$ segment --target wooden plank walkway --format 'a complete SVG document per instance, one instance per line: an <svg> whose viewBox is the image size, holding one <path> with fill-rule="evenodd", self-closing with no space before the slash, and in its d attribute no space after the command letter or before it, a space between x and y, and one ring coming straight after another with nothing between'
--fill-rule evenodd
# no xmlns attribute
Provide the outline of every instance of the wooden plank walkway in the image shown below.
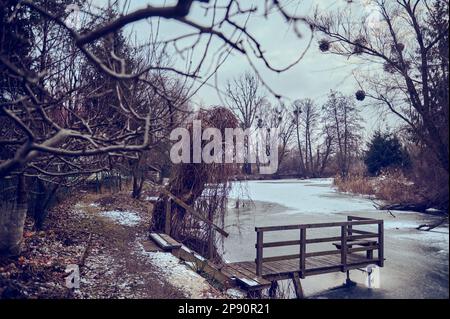
<svg viewBox="0 0 450 319"><path fill-rule="evenodd" d="M278 280L291 279L292 273L299 272L299 267L300 259L298 259L275 261L263 263L261 277L269 281ZM318 256L307 258L304 273L304 277L315 275L342 271L342 266L340 258L340 255L332 255L328 256ZM376 260L366 258L366 256L358 254L349 254L347 257L347 269L349 270L364 267L376 263ZM256 263L251 261L246 261L228 264L230 268L240 268L244 269L256 277Z"/></svg>

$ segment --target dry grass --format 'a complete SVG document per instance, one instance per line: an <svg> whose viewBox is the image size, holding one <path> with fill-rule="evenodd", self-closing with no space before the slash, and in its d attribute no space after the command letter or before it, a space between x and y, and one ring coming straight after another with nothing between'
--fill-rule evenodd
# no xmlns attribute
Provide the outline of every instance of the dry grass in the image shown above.
<svg viewBox="0 0 450 319"><path fill-rule="evenodd" d="M344 178L339 175L335 177L334 181L334 185L338 188L339 191L349 193L369 195L375 195L375 190L372 183L371 179L365 176L358 174L354 175L350 175Z"/></svg>
<svg viewBox="0 0 450 319"><path fill-rule="evenodd" d="M419 203L424 201L424 199L416 185L412 182L399 170L391 170L383 172L379 177L368 177L360 174L356 175L351 175L346 178L343 178L339 176L334 179L334 184L338 190L344 192L374 196L378 199L384 200L390 203L397 203L401 204L406 203Z"/></svg>

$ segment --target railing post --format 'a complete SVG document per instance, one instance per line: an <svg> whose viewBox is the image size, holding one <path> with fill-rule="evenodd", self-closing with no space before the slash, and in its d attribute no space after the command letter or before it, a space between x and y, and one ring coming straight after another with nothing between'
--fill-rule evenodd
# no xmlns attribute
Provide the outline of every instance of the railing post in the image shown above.
<svg viewBox="0 0 450 319"><path fill-rule="evenodd" d="M306 255L306 228L300 228L300 275L302 279L306 277L305 276L306 262L305 263L306 258L305 253Z"/></svg>
<svg viewBox="0 0 450 319"><path fill-rule="evenodd" d="M263 232L261 231L257 231L257 235L256 252L256 275L261 277L262 273L263 251Z"/></svg>
<svg viewBox="0 0 450 319"><path fill-rule="evenodd" d="M379 247L378 248L378 252L379 266L382 267L384 266L384 222L382 219L378 224L378 243Z"/></svg>
<svg viewBox="0 0 450 319"><path fill-rule="evenodd" d="M353 234L353 228L352 224L349 224L348 227L348 236L352 236ZM350 216L347 216L347 220L350 222L354 219Z"/></svg>
<svg viewBox="0 0 450 319"><path fill-rule="evenodd" d="M341 225L341 257L342 271L347 271L347 229L347 225L343 225L342 227Z"/></svg>
<svg viewBox="0 0 450 319"><path fill-rule="evenodd" d="M165 233L169 235L170 235L171 229L171 199L169 196L166 201L165 214Z"/></svg>

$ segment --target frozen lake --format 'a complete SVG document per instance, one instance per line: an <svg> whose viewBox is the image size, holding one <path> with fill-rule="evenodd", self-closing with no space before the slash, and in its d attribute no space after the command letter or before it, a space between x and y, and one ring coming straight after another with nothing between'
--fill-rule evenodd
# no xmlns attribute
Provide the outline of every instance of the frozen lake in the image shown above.
<svg viewBox="0 0 450 319"><path fill-rule="evenodd" d="M255 226L267 226L325 222L334 221L345 221L347 215L384 219L385 235L385 265L380 272L380 289L368 289L364 283L364 273L358 270L351 271L351 279L358 282L358 286L353 288L332 289L341 285L345 280L345 274L337 273L308 277L302 281L306 296L320 298L448 298L449 244L449 232L448 225L436 228L429 232L415 230L418 225L435 221L439 217L413 212L392 211L392 215L385 211L379 211L375 209L371 200L360 196L353 196L337 192L332 186L332 179L313 179L309 180L289 180L255 181L236 183L233 187L227 215L225 219L225 226L230 235L224 242L224 258L231 262L235 261L254 260L255 252L256 234L254 230ZM298 239L298 232L275 233L279 236L269 240L283 240ZM237 197L246 205L238 209L234 208ZM279 249L276 254L289 253L289 247L284 251ZM267 255L271 255L270 250Z"/></svg>

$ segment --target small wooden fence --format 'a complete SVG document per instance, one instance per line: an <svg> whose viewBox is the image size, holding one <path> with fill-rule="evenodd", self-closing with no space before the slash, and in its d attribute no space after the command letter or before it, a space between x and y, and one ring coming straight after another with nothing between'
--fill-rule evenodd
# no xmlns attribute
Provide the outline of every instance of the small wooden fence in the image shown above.
<svg viewBox="0 0 450 319"><path fill-rule="evenodd" d="M256 227L257 236L256 251L256 275L264 277L263 268L263 263L268 263L289 261L292 265L292 260L298 259L298 269L294 272L298 272L300 278L304 278L310 274L317 274L328 272L333 269L344 272L359 265L372 263L382 267L384 262L384 241L383 220L378 220L352 216L348 216L346 222L338 222L265 227ZM264 233L269 232L293 230L299 230L299 240L269 242L264 242ZM327 256L332 260L337 260L335 266L324 268L322 272L320 267L315 268L314 273L308 273L307 264L308 260L312 263L314 258L323 256ZM299 253L295 254L269 257L264 257L264 248L268 248L285 247L286 246L298 246ZM340 236L332 237L312 238L308 238L308 229L331 228L336 228L340 227ZM325 243L332 242L336 249L311 252L306 251L309 244ZM367 252L363 262L351 260L352 255L359 252ZM355 227L364 225L377 225L377 231L373 232L357 229ZM374 250L378 251L376 258L374 258ZM340 259L336 259L336 255L340 255Z"/></svg>

